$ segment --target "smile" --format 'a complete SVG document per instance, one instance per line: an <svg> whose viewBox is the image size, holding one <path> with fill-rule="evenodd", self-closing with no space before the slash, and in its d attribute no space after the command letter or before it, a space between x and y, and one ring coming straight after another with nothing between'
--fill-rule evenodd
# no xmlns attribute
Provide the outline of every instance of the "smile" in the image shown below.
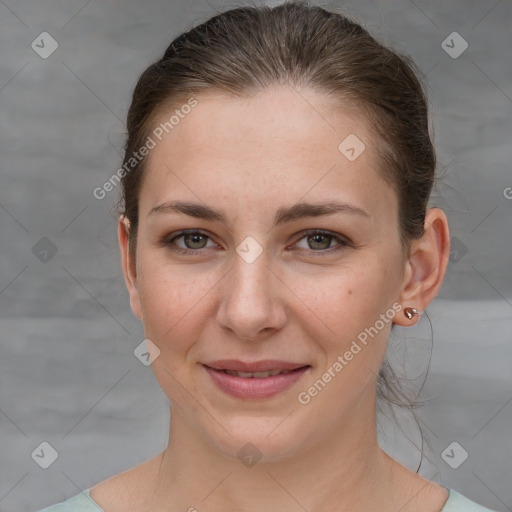
<svg viewBox="0 0 512 512"><path fill-rule="evenodd" d="M238 361L218 361L216 362L202 365L218 389L225 393L238 398L249 399L260 399L272 397L290 388L310 370L311 365L301 365L290 363L280 363L267 361L251 364ZM267 369L263 370L266 365Z"/></svg>

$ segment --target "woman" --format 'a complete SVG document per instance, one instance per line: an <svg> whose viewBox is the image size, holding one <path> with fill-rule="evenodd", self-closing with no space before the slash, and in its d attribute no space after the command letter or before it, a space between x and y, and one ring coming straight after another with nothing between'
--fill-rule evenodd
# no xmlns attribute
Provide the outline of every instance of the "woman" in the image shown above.
<svg viewBox="0 0 512 512"><path fill-rule="evenodd" d="M148 362L173 408L167 449L153 458L45 511L279 511L484 512L490 510L407 469L379 448L376 426L376 402L387 382L383 362L392 325L413 326L441 288L449 255L449 230L444 212L427 206L435 175L435 154L429 134L426 99L411 62L377 43L361 26L337 14L296 1L273 8L238 8L219 15L175 39L160 60L148 68L139 79L128 115L128 140L122 169L123 197L118 228L123 270L133 312L144 324Z"/></svg>

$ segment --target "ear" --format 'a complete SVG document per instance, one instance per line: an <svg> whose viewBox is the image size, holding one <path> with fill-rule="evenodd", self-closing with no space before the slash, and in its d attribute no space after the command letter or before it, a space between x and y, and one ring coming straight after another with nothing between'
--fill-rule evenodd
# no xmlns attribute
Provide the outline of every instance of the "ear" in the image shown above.
<svg viewBox="0 0 512 512"><path fill-rule="evenodd" d="M448 224L446 216L442 210L438 208L427 209L424 226L424 232L420 238L412 242L410 255L407 261L399 300L403 307L409 307L416 308L421 314L432 300L436 297L441 287L447 268L450 252L450 238ZM394 317L394 323L403 326L410 326L418 320L419 316L415 315L410 320L402 313Z"/></svg>
<svg viewBox="0 0 512 512"><path fill-rule="evenodd" d="M137 285L136 278L136 266L130 254L128 241L129 239L130 225L128 219L124 216L120 215L118 223L118 234L121 257L122 268L126 285L129 293L131 308L135 315L142 321L143 317Z"/></svg>

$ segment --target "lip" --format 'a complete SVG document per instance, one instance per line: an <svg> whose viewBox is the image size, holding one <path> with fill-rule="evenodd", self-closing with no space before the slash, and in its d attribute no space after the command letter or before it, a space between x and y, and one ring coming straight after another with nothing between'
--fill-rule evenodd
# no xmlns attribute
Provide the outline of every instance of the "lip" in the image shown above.
<svg viewBox="0 0 512 512"><path fill-rule="evenodd" d="M201 363L204 365L217 370L230 370L242 372L249 372L253 373L274 370L294 370L304 366L309 366L305 363L295 363L287 361L277 360L264 360L252 362L246 362L234 359L225 359Z"/></svg>
<svg viewBox="0 0 512 512"><path fill-rule="evenodd" d="M239 361L230 360L228 361L216 361L217 368L210 366L211 363L202 365L213 381L220 390L234 397L252 400L268 398L276 395L292 387L304 374L310 370L311 366L292 363L287 363L267 360L254 363L246 363ZM268 371L274 369L289 370L290 372L286 374L282 374L260 378L247 378L230 375L220 370L224 369L249 372Z"/></svg>

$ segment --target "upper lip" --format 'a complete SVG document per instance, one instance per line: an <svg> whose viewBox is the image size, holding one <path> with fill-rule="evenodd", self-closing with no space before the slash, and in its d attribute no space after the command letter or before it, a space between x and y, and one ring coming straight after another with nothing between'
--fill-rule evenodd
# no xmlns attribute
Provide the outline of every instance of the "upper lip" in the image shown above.
<svg viewBox="0 0 512 512"><path fill-rule="evenodd" d="M278 360L264 360L252 362L245 362L240 360L230 359L226 359L224 360L217 360L203 363L204 365L217 370L227 370L252 373L257 372L261 372L275 370L292 370L306 366L310 366L306 364L290 362Z"/></svg>

